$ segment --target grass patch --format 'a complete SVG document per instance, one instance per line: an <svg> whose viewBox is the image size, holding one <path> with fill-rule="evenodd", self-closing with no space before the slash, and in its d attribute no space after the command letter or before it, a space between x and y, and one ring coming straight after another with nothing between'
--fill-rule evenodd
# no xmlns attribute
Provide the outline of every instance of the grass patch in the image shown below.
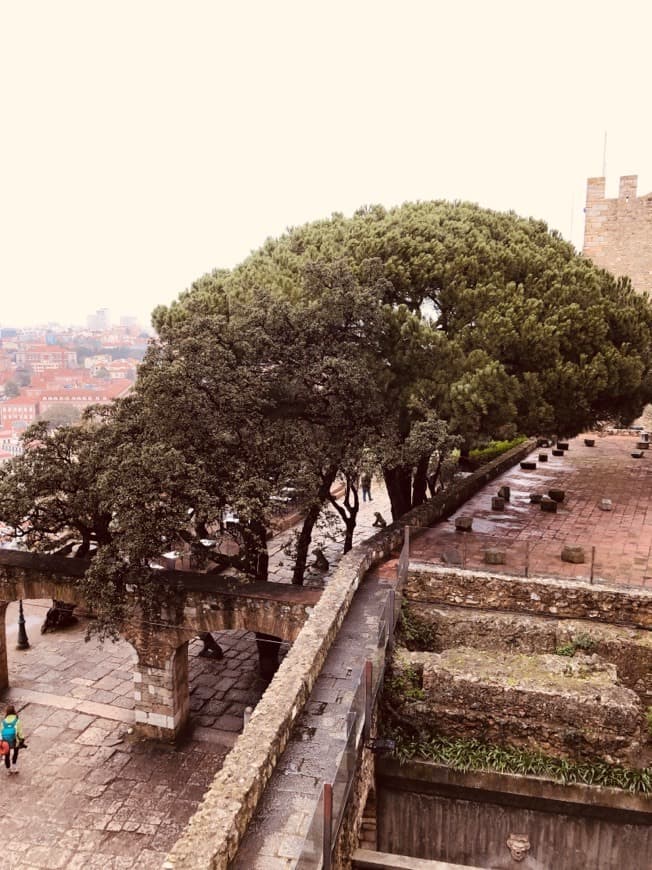
<svg viewBox="0 0 652 870"><path fill-rule="evenodd" d="M533 750L506 748L483 743L475 739L458 739L432 735L427 738L418 738L404 734L399 727L386 734L397 743L393 754L402 763L415 759L441 764L463 772L474 771L488 771L546 778L564 784L582 784L622 789L633 793L652 794L652 768L636 769L611 764L598 760L590 762L577 762L548 756Z"/></svg>

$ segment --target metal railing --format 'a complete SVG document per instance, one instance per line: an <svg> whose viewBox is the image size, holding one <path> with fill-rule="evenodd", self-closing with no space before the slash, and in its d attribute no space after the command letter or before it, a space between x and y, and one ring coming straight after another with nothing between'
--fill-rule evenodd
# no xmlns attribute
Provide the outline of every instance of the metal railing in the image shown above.
<svg viewBox="0 0 652 870"><path fill-rule="evenodd" d="M489 534L484 532L447 530L439 528L434 535L432 529L425 529L411 549L408 565L426 564L526 577L539 576L557 579L583 580L593 584L608 583L626 587L639 588L652 585L652 551L643 554L631 553L625 548L617 551L614 546L601 546L574 540L552 539L524 539L504 534ZM566 550L566 559L561 556ZM566 561L575 558L579 561Z"/></svg>

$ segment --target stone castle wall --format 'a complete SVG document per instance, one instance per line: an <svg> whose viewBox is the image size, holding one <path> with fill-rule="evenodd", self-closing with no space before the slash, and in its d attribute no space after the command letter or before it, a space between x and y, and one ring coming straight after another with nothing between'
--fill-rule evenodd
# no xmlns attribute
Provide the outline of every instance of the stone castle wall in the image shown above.
<svg viewBox="0 0 652 870"><path fill-rule="evenodd" d="M652 293L652 192L641 196L637 196L637 176L621 176L618 198L605 198L605 177L588 178L585 214L585 230L583 254L598 266L608 270L617 277L626 275L630 277L634 288L640 292Z"/></svg>

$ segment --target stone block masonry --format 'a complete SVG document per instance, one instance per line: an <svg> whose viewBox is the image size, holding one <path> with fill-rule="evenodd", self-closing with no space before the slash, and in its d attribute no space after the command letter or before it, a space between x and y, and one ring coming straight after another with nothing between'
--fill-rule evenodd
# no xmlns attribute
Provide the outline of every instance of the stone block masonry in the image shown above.
<svg viewBox="0 0 652 870"><path fill-rule="evenodd" d="M641 758L642 705L636 694L619 684L615 666L585 655L573 658L544 654L527 655L458 647L439 654L424 652L403 652L395 657L394 668L398 674L403 666L421 675L423 698L405 701L401 712L426 730L434 724L438 733L454 737L473 735L490 743L524 746L554 755L618 760L636 767Z"/></svg>
<svg viewBox="0 0 652 870"><path fill-rule="evenodd" d="M621 176L619 195L617 199L606 199L605 194L605 178L592 178L588 179L585 215L585 232L583 254L598 266L611 272L617 277L626 275L630 277L634 288L640 292L652 293L652 193L637 197L637 176Z"/></svg>

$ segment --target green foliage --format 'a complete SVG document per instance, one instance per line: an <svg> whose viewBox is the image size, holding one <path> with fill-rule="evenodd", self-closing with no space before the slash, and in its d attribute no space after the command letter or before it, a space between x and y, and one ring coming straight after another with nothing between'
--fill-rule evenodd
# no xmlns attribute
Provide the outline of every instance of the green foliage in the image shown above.
<svg viewBox="0 0 652 870"><path fill-rule="evenodd" d="M572 638L571 641L556 648L555 652L557 655L571 657L579 650L588 652L595 646L595 642L591 636L585 633L580 633Z"/></svg>
<svg viewBox="0 0 652 870"><path fill-rule="evenodd" d="M509 440L491 441L484 447L472 449L469 453L468 460L479 467L487 463L498 457L527 440L526 436L521 435Z"/></svg>
<svg viewBox="0 0 652 870"><path fill-rule="evenodd" d="M577 763L566 759L554 758L533 750L501 747L484 743L472 738L456 739L437 735L426 738L416 738L397 729L387 732L396 742L395 756L403 763L414 758L444 765L460 771L487 771L541 777L566 784L596 785L626 790L630 792L648 794L652 793L652 768L633 769L607 763L599 760Z"/></svg>
<svg viewBox="0 0 652 870"><path fill-rule="evenodd" d="M648 731L652 736L652 706L646 709L645 715L647 724Z"/></svg>
<svg viewBox="0 0 652 870"><path fill-rule="evenodd" d="M462 437L467 448L488 438L511 439L519 432L531 435L543 431L573 435L603 419L632 419L652 395L651 361L652 310L647 299L634 293L627 281L618 281L575 254L573 247L539 221L491 211L468 203L422 202L387 210L379 206L360 209L350 220L340 215L290 230L284 237L269 241L224 280L225 292L243 298L262 286L283 297L298 301L307 288L302 279L306 264L343 261L361 282L372 276L383 289L387 325L382 351L386 362L382 376L386 426L385 438L378 448L395 517L423 500L429 457L438 447L429 445L417 460L407 442L414 425L432 415L446 424L449 434Z"/></svg>
<svg viewBox="0 0 652 870"><path fill-rule="evenodd" d="M413 612L406 601L404 600L402 604L400 618L397 629L397 639L401 646L405 646L408 650L429 651L433 651L435 647L435 632L433 627L422 620Z"/></svg>
<svg viewBox="0 0 652 870"><path fill-rule="evenodd" d="M408 665L404 665L399 668L393 666L386 679L385 688L389 697L396 700L401 700L420 701L425 699L425 694L422 685L422 676L416 669Z"/></svg>
<svg viewBox="0 0 652 870"><path fill-rule="evenodd" d="M111 455L104 428L89 422L83 426L66 427L50 431L47 422L39 422L28 428L21 437L25 452L0 466L0 520L12 527L15 538L23 541L28 548L43 552L55 552L67 545L77 545L79 555L87 555L91 544L102 545L110 540L111 510L105 501L97 482L110 463Z"/></svg>
<svg viewBox="0 0 652 870"><path fill-rule="evenodd" d="M69 403L61 403L54 406L49 407L41 416L50 429L63 426L68 426L76 423L80 421L82 414L81 409Z"/></svg>

